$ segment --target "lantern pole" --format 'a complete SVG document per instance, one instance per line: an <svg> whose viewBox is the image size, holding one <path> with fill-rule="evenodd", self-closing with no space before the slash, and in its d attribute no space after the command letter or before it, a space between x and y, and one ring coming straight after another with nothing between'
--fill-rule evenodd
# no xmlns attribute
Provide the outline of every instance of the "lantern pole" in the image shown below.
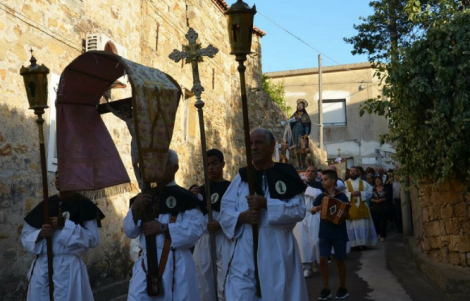
<svg viewBox="0 0 470 301"><path fill-rule="evenodd" d="M228 32L230 40L231 52L230 54L235 55L235 59L239 64L237 69L239 73L242 107L242 111L245 143L247 172L247 177L250 195L255 195L254 176L254 167L252 161L251 145L249 121L245 76L246 67L244 64L247 55L251 53L251 48L253 29L253 20L256 13L256 5L251 8L241 0L237 0L224 14L227 16L228 26ZM258 252L259 232L257 224L252 224L254 265L257 297L261 298L261 290L259 278L258 259Z"/></svg>
<svg viewBox="0 0 470 301"><path fill-rule="evenodd" d="M49 74L49 69L43 65L40 66L36 64L36 60L32 53L34 51L30 50L31 52L30 67L21 67L20 73L23 77L30 107L37 116L36 124L37 122L39 133L39 139L42 181L44 212L44 219L46 224L51 224L50 220L47 176L46 159L43 128L44 120L42 116L47 108L47 74ZM52 237L45 237L46 241L48 265L49 295L50 301L54 300L53 266Z"/></svg>

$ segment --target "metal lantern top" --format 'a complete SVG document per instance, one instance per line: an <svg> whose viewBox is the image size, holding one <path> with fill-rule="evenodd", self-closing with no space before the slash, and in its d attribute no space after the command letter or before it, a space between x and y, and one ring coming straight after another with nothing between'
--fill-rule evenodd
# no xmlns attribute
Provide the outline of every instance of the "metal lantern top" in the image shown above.
<svg viewBox="0 0 470 301"><path fill-rule="evenodd" d="M31 109L42 111L47 108L48 108L47 103L48 86L47 75L49 74L49 70L46 66L42 65L37 65L35 57L32 55L30 60L31 64L29 67L21 66L20 73L23 77L28 99L29 104Z"/></svg>
<svg viewBox="0 0 470 301"><path fill-rule="evenodd" d="M231 48L230 54L237 55L246 55L251 53L251 48L253 28L253 24L254 16L256 13L256 8L255 4L251 9L248 4L245 3L241 0L239 0L231 6L224 14L227 16L228 26L228 30Z"/></svg>

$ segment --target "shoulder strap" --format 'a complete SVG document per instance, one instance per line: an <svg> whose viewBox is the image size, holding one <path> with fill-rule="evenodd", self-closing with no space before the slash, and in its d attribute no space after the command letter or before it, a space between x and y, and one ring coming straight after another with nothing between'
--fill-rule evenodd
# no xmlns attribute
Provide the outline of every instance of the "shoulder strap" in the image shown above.
<svg viewBox="0 0 470 301"><path fill-rule="evenodd" d="M168 228L168 233L165 233L165 239L163 248L160 260L159 270L158 273L158 277L159 281L161 281L164 273L169 254L171 243L171 238L169 234L169 230ZM170 220L170 224L175 222L177 218L177 213L173 213L175 214L172 214Z"/></svg>

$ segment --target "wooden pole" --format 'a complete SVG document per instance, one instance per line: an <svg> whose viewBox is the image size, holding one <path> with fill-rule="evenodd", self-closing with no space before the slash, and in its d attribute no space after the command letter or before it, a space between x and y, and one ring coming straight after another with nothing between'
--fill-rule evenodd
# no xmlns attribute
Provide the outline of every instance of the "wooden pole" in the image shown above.
<svg viewBox="0 0 470 301"><path fill-rule="evenodd" d="M250 132L247 100L245 78L245 72L246 68L244 65L244 61L246 61L246 55L237 55L235 60L239 62L238 70L240 77L241 94L243 119L245 141L246 153L247 175L250 195L255 195L254 176L254 167L252 161L251 145ZM253 240L253 250L254 262L256 285L257 294L260 299L261 297L261 291L259 277L258 261L257 257L259 237L258 227L255 223L253 226L252 224Z"/></svg>
<svg viewBox="0 0 470 301"><path fill-rule="evenodd" d="M204 170L205 195L207 208L208 208L208 218L209 222L213 222L213 214L211 198L210 187L210 183L208 174L207 151L204 122L203 112L202 107L204 106L204 102L199 98L198 98L195 105L198 111L199 122L201 141L201 147ZM216 246L215 236L214 233L209 232L210 238L210 252L212 264L212 269L214 280L215 286L215 292L216 300L218 300L218 286L217 275Z"/></svg>
<svg viewBox="0 0 470 301"><path fill-rule="evenodd" d="M206 56L212 58L219 50L210 44L205 48L201 48L197 41L198 33L191 27L186 35L189 43L185 51L174 50L168 57L178 63L182 59L186 59L186 63L190 62L192 67L193 83L192 91L195 95L197 100L194 104L198 111L199 123L201 141L201 148L203 163L203 167L205 184L206 200L208 212L208 218L209 222L214 222L210 189L210 184L208 172L207 153L204 121L203 108L205 104L201 96L204 88L201 84L198 67L198 63L202 61L202 57ZM217 265L216 256L216 247L215 234L209 232L210 238L210 252L212 264L212 270L214 279L216 300L218 300Z"/></svg>
<svg viewBox="0 0 470 301"><path fill-rule="evenodd" d="M38 125L39 133L40 150L41 170L42 176L43 196L44 212L45 224L51 224L50 220L49 207L48 187L45 149L43 129L44 119L41 117L45 110L39 110L39 112L35 111L35 113L38 117L36 121ZM53 264L52 241L52 237L46 237L47 256L48 264L49 295L50 301L54 301L53 293L54 295L53 269Z"/></svg>

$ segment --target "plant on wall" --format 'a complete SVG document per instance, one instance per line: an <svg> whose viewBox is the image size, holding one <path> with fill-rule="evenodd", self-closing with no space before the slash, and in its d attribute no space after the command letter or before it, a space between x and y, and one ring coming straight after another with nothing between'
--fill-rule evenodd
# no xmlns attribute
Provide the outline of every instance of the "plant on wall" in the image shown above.
<svg viewBox="0 0 470 301"><path fill-rule="evenodd" d="M270 97L272 101L279 105L279 106L285 114L287 117L290 113L292 108L286 104L285 98L284 97L285 93L284 86L282 82L277 84L272 83L267 77L268 76L264 75L262 77L262 83L263 91Z"/></svg>

